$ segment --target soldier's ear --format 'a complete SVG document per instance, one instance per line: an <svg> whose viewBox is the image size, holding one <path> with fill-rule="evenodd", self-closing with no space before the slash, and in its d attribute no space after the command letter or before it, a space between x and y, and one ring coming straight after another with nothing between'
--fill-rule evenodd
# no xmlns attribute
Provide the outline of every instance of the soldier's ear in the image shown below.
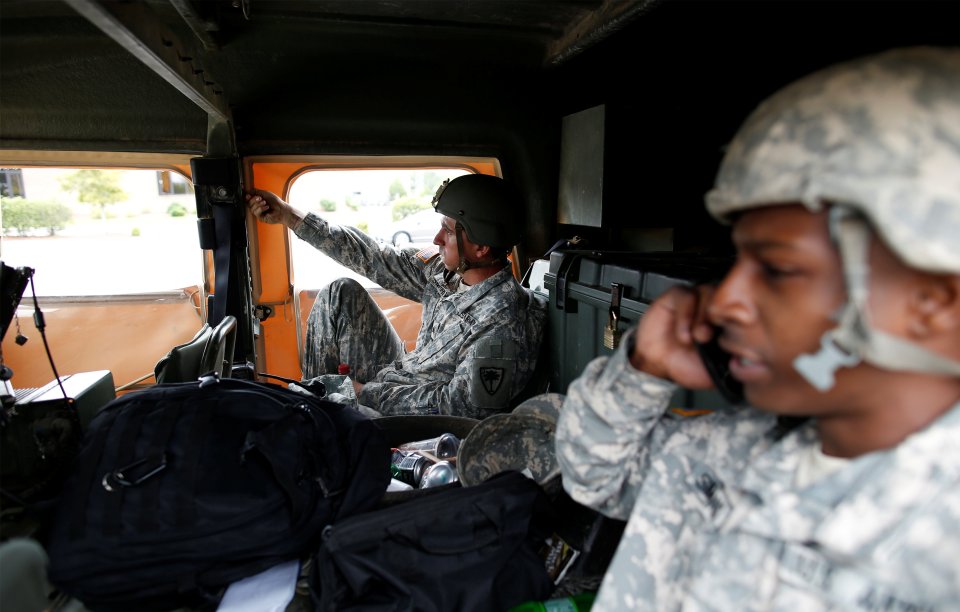
<svg viewBox="0 0 960 612"><path fill-rule="evenodd" d="M910 303L913 320L910 326L910 332L918 339L943 336L960 332L960 275L940 275L924 274L912 293Z"/></svg>

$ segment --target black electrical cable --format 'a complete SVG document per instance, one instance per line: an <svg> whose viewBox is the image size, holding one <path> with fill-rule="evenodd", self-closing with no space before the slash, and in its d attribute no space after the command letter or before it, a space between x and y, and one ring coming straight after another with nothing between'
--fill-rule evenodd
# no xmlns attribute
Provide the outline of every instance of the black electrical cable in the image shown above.
<svg viewBox="0 0 960 612"><path fill-rule="evenodd" d="M50 364L55 378L67 403L72 403L66 392L56 368L45 333L45 324L43 314L40 309L35 290L33 278L33 270L29 276L34 310L34 322L36 327L40 333L48 360Z"/></svg>

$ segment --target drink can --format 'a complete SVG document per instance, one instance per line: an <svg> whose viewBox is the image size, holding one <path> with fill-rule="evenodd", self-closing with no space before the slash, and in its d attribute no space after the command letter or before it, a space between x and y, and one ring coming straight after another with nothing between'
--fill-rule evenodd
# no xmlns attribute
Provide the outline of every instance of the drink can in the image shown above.
<svg viewBox="0 0 960 612"><path fill-rule="evenodd" d="M399 465L405 456L410 453L403 451L393 447L390 468L392 478L398 478L399 472Z"/></svg>
<svg viewBox="0 0 960 612"><path fill-rule="evenodd" d="M456 457L461 442L459 438L450 433L445 433L440 436L425 440L405 443L399 446L399 450L420 451L425 451L430 453L439 459L447 459Z"/></svg>
<svg viewBox="0 0 960 612"><path fill-rule="evenodd" d="M427 467L423 474L419 484L420 489L440 486L458 481L458 476L456 470L449 461L440 461Z"/></svg>
<svg viewBox="0 0 960 612"><path fill-rule="evenodd" d="M400 459L398 463L394 463L391 467L392 472L395 472L394 477L399 480L415 487L419 486L425 470L432 464L426 457L412 452L404 454ZM397 455L395 452L394 456L396 459Z"/></svg>

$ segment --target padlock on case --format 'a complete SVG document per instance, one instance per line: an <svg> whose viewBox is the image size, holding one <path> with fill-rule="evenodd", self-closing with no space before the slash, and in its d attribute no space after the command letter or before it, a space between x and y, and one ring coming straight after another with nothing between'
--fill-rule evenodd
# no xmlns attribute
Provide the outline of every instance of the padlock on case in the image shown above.
<svg viewBox="0 0 960 612"><path fill-rule="evenodd" d="M611 283L611 305L609 311L608 323L604 330L604 336L603 343L604 347L613 350L618 347L622 336L622 332L619 328L620 312L620 304L623 292L623 285L619 283Z"/></svg>

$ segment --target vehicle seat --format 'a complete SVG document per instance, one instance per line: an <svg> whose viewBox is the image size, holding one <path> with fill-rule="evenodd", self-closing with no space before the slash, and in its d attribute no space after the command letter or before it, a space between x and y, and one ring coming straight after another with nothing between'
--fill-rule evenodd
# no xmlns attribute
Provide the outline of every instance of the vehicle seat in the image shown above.
<svg viewBox="0 0 960 612"><path fill-rule="evenodd" d="M231 377L231 369L236 337L237 322L235 316L227 315L215 328L206 323L189 342L176 346L157 363L154 372L157 383L166 383L196 381L202 375L215 371L221 379Z"/></svg>

